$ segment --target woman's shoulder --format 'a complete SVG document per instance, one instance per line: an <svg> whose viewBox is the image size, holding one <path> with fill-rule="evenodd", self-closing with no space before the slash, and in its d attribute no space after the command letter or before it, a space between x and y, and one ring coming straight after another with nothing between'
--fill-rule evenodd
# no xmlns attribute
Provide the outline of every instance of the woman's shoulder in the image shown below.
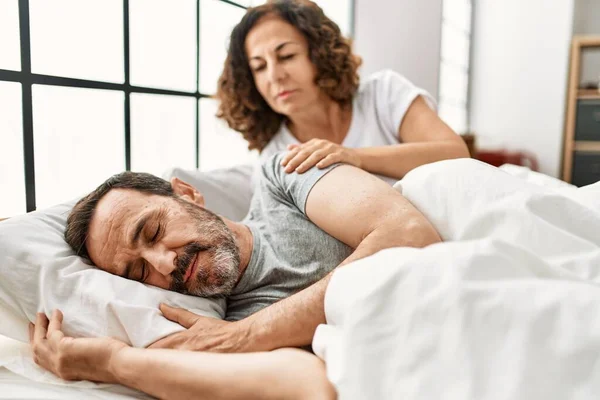
<svg viewBox="0 0 600 400"><path fill-rule="evenodd" d="M391 86L400 86L413 87L414 85L403 75L391 69L384 69L368 75L361 84L359 91L363 92L389 88Z"/></svg>
<svg viewBox="0 0 600 400"><path fill-rule="evenodd" d="M416 85L403 75L391 69L383 69L368 76L362 83L355 97L355 101L363 106L373 104L388 108L390 102L399 104L406 108L419 94L424 97L431 108L435 109L435 101L431 95L425 90Z"/></svg>

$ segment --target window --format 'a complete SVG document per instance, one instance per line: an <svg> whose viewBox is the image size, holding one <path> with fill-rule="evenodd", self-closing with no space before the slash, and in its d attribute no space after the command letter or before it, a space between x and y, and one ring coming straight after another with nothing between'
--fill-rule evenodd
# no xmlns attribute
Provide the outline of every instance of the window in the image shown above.
<svg viewBox="0 0 600 400"><path fill-rule="evenodd" d="M347 0L312 0L320 6L325 14L338 25L343 35L347 37L351 37L353 33L353 1Z"/></svg>
<svg viewBox="0 0 600 400"><path fill-rule="evenodd" d="M469 129L468 112L468 103L470 51L471 33L472 5L471 0L443 0L443 7L441 53L439 96L439 115L445 122L459 134L467 133Z"/></svg>
<svg viewBox="0 0 600 400"><path fill-rule="evenodd" d="M25 201L25 185L23 159L23 144L21 84L12 82L0 82L0 198L0 213L7 216L26 212Z"/></svg>
<svg viewBox="0 0 600 400"><path fill-rule="evenodd" d="M240 134L232 131L215 116L217 104L212 98L225 57L230 31L244 14L246 7L263 4L266 0L181 0L174 2L159 0L108 0L98 1L62 0L1 0L0 5L0 149L0 218L74 199L91 190L110 175L125 170L144 171L159 175L170 167L196 168L207 170L248 162L257 158L257 153L247 151L247 145ZM351 34L352 0L322 0L317 2L345 33Z"/></svg>
<svg viewBox="0 0 600 400"><path fill-rule="evenodd" d="M18 15L19 13L17 0L4 0L0 2L0 38L3 38L0 41L0 69L13 70L19 70L21 69L19 24L19 20Z"/></svg>

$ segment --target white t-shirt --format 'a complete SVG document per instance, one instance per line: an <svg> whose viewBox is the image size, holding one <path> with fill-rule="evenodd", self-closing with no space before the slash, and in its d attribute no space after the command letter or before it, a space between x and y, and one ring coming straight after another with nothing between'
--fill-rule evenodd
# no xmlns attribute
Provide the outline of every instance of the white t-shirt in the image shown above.
<svg viewBox="0 0 600 400"><path fill-rule="evenodd" d="M426 91L416 86L403 76L391 70L383 70L373 74L361 83L352 101L353 112L349 130L341 145L350 148L359 148L392 145L401 143L398 134L400 125L408 109L417 96L421 95L432 109L436 107L434 98ZM275 153L286 150L289 144L300 143L289 130L284 122L280 128L261 153L261 160L265 160ZM398 179L380 177L391 184L395 183Z"/></svg>

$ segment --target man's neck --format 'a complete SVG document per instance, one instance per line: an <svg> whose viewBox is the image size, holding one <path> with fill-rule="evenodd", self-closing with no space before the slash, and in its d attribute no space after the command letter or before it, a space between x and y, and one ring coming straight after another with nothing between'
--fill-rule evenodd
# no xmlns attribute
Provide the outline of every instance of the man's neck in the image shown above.
<svg viewBox="0 0 600 400"><path fill-rule="evenodd" d="M238 281L243 275L250 261L253 247L253 236L250 228L246 225L229 220L223 217L223 220L232 233L239 251L240 259L239 269L240 273Z"/></svg>

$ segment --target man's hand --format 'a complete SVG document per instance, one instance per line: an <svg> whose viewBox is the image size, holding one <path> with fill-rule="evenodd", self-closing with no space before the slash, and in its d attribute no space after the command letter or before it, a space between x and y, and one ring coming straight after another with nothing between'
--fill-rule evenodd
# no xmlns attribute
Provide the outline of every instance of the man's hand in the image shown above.
<svg viewBox="0 0 600 400"><path fill-rule="evenodd" d="M54 310L50 322L43 313L38 313L35 325L30 323L29 328L29 335L35 362L45 369L66 380L88 380L92 381L114 383L116 379L112 371L111 364L112 359L123 349L128 347L125 343L111 338L76 338L66 337L61 330L63 315L59 310Z"/></svg>
<svg viewBox="0 0 600 400"><path fill-rule="evenodd" d="M251 350L248 346L248 339L249 331L244 328L244 324L237 322L230 322L208 317L199 316L189 311L180 308L176 308L161 304L160 309L164 316L168 319L181 325L188 330L176 333L160 340L152 344L149 348L167 348L183 350L216 352L229 353L246 352Z"/></svg>

